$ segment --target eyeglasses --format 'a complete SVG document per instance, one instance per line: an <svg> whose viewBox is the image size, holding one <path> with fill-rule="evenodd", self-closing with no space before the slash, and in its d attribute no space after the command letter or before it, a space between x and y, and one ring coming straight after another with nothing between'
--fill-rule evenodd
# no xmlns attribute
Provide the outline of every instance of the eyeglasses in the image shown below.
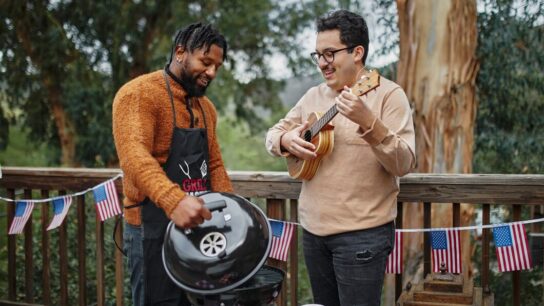
<svg viewBox="0 0 544 306"><path fill-rule="evenodd" d="M322 53L316 52L312 52L310 55L312 59L315 64L319 65L319 60L322 56L323 57L325 61L329 64L333 62L335 53L345 50L353 48L357 46L350 46L345 48L334 50L328 50Z"/></svg>

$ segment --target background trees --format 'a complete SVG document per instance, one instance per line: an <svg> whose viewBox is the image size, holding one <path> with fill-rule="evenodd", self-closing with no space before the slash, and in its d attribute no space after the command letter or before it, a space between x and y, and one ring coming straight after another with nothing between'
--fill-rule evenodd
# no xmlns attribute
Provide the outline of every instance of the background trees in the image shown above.
<svg viewBox="0 0 544 306"><path fill-rule="evenodd" d="M278 110L281 106L278 96L281 82L273 80L270 74L272 56L282 54L288 69L299 71L309 62L301 52L302 46L297 40L305 27L328 8L326 1L294 2L285 4L280 1L122 1L2 1L0 9L0 80L8 106L0 109L2 126L8 123L4 108L23 110L16 122L28 129L31 140L48 143L53 150L59 150L52 162L67 165L103 166L117 163L111 135L111 103L116 90L128 80L142 74L162 67L167 61L173 35L181 27L195 21L206 21L215 24L229 41L230 59L209 94L221 113L231 109L234 118L243 120L254 130L266 127L257 110ZM6 143L7 129L2 129L1 138Z"/></svg>

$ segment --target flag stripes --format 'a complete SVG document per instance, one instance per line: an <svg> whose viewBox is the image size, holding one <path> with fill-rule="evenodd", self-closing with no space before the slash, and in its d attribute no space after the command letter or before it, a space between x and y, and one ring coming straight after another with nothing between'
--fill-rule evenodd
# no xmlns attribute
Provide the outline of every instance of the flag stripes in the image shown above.
<svg viewBox="0 0 544 306"><path fill-rule="evenodd" d="M496 249L496 254L498 261L499 272L503 272L521 270L529 270L532 266L532 261L526 236L524 223L514 223L512 225L497 227L493 229L493 232Z"/></svg>
<svg viewBox="0 0 544 306"><path fill-rule="evenodd" d="M10 227L8 234L20 234L23 230L30 216L31 216L34 205L33 201L21 201L17 202L16 201L15 215Z"/></svg>
<svg viewBox="0 0 544 306"><path fill-rule="evenodd" d="M284 261L288 261L287 260L288 253L291 240L295 227L293 223L277 221L271 220L270 222L272 229L272 243L271 250L268 257Z"/></svg>
<svg viewBox="0 0 544 306"><path fill-rule="evenodd" d="M120 207L117 193L114 182L113 180L110 180L104 184L98 186L93 189L93 193L95 198L96 208L97 213L100 220L104 221L116 215L121 214L121 210Z"/></svg>
<svg viewBox="0 0 544 306"><path fill-rule="evenodd" d="M402 232L395 231L395 237L394 246L392 251L389 255L387 259L386 268L386 273L393 274L401 274L403 269L403 247L402 236L403 238Z"/></svg>
<svg viewBox="0 0 544 306"><path fill-rule="evenodd" d="M52 205L53 203L54 216L50 224L47 229L48 231L56 228L60 226L64 220L67 214L72 202L72 197L68 196L69 197L65 197L58 199L53 200Z"/></svg>
<svg viewBox="0 0 544 306"><path fill-rule="evenodd" d="M435 231L431 232L432 240L432 250L433 272L440 272L440 264L445 263L447 271L451 273L462 273L461 257L460 230L451 229L443 231Z"/></svg>

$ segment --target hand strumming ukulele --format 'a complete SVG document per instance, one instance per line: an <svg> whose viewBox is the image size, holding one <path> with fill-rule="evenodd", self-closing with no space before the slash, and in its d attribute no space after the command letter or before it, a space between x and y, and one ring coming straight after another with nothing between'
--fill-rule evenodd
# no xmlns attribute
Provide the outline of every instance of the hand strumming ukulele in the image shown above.
<svg viewBox="0 0 544 306"><path fill-rule="evenodd" d="M286 159L289 174L292 178L306 180L311 180L315 174L323 157L333 151L334 138L333 127L329 123L335 117L338 112L335 104L323 115L317 112L311 113L308 119L310 128L301 133L301 137L315 145L317 157L311 160L303 160L298 158L293 155L289 155ZM370 70L365 73L350 89L353 94L360 96L379 86L380 78L379 73L375 70Z"/></svg>

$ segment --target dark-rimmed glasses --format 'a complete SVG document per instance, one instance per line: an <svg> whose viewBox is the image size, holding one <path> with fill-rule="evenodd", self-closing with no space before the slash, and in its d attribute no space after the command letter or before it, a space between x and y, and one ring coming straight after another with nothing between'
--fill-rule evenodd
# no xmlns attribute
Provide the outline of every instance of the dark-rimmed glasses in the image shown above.
<svg viewBox="0 0 544 306"><path fill-rule="evenodd" d="M313 61L316 65L319 65L319 60L322 56L328 64L330 64L334 61L334 57L335 53L345 50L353 48L357 46L350 46L345 48L334 50L329 50L325 51L322 53L316 52L312 52L310 55Z"/></svg>

